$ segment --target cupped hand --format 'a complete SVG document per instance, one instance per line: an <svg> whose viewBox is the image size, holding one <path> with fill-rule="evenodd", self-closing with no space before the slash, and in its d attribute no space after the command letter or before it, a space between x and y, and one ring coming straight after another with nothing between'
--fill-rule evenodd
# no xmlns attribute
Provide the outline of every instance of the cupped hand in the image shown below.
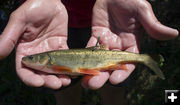
<svg viewBox="0 0 180 105"><path fill-rule="evenodd" d="M28 55L47 51L61 49L67 49L67 42L66 44L67 36L67 23L68 19L67 12L60 0L27 0L27 1L11 14L9 22L4 31L0 37L0 57L1 59L9 55L15 46L16 44L16 70L18 75L23 82L28 85L36 87L45 86L53 89L57 89L63 86L69 85L71 81L67 76L59 76L44 74L36 72L29 68L24 67L21 62L22 57Z"/></svg>
<svg viewBox="0 0 180 105"><path fill-rule="evenodd" d="M145 0L97 0L93 9L92 35L92 36L89 41L87 46L94 46L96 42L99 35L101 36L100 39L99 43L102 44L106 45L109 49L110 50L116 50L127 51L137 53L139 53L139 47L138 49L139 43L138 43L140 39L139 40L141 33L143 27L149 35L154 38L158 40L166 40L175 38L178 34L178 31L176 30L163 25L157 20L153 12L150 4ZM109 79L110 82L115 85L120 83L124 81L131 73L134 69L136 65L130 64L126 64L128 71L122 70L117 70L113 71L110 75L108 72L102 72L100 75L96 76L87 76L83 78L82 85L87 88L96 89L97 89L103 86L105 82Z"/></svg>

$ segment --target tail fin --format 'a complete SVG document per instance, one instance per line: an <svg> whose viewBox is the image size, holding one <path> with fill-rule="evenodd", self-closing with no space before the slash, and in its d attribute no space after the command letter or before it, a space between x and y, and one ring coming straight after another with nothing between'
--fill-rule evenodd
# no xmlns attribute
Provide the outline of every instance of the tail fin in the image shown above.
<svg viewBox="0 0 180 105"><path fill-rule="evenodd" d="M155 61L149 56L145 54L141 54L142 60L143 65L144 64L154 71L161 79L165 79L164 75L163 74L156 61Z"/></svg>

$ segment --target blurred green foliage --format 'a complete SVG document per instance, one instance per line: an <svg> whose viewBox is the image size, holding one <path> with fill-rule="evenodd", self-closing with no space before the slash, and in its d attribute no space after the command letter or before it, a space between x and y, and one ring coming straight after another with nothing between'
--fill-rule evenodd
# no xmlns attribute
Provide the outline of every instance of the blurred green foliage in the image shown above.
<svg viewBox="0 0 180 105"><path fill-rule="evenodd" d="M95 90L85 89L83 89L83 92L81 100L81 104L84 105L100 105L100 102L101 100L99 91Z"/></svg>
<svg viewBox="0 0 180 105"><path fill-rule="evenodd" d="M126 89L127 93L126 95L128 104L131 105L161 105L164 101L164 89L180 89L180 76L179 78L180 72L180 37L173 40L167 41L158 41L151 38L145 34L142 39L141 53L156 54L161 54L165 60L160 59L164 61L163 66L161 63L161 68L165 74L166 80L161 80L155 75L148 70L148 69L141 66L137 66L136 70L133 72L131 81L128 85ZM17 76L15 72L15 63L14 50L13 53L5 59L0 61L0 105L55 105L55 99L53 95L48 92L40 91L42 89L29 87L23 84ZM156 16L160 22L166 25L180 30L180 0L149 0L152 6ZM0 10L3 10L5 19L0 18L0 33L6 24L11 12L15 10L19 5L19 0L0 0ZM83 89L82 105L100 105L101 99L97 91Z"/></svg>

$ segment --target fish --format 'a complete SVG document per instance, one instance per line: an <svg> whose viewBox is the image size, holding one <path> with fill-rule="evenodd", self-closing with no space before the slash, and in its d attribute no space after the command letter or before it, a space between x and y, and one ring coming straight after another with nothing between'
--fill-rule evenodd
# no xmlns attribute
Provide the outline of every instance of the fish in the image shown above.
<svg viewBox="0 0 180 105"><path fill-rule="evenodd" d="M140 54L124 51L108 50L102 45L98 46L79 49L58 50L51 51L35 54L22 57L22 62L26 67L52 74L66 74L71 76L90 75L97 75L102 71L111 71L119 69L128 70L125 65L125 64L132 63L138 63L143 64L151 69L156 75L162 79L165 79L164 75L159 67L157 62L152 59L149 55L145 54Z"/></svg>

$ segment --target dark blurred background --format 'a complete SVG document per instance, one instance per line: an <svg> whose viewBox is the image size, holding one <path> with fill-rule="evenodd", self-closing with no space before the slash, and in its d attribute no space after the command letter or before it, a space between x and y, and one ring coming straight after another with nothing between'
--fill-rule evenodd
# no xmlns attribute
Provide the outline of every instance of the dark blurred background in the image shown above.
<svg viewBox="0 0 180 105"><path fill-rule="evenodd" d="M160 59L158 59L160 65L165 75L166 80L162 80L160 79L146 68L138 65L136 69L133 73L131 77L131 81L126 87L125 85L126 91L126 98L129 105L162 105L164 102L164 89L180 89L180 76L179 78L180 72L180 37L173 40L167 41L158 41L151 38L145 33L144 34L141 48L141 52L156 55L161 55ZM54 93L41 89L37 88L29 87L23 84L16 74L15 69L15 50L5 59L0 61L0 105L55 105L55 99L52 93ZM180 32L180 0L148 0L151 4L155 13L156 17L158 18L160 22L166 25L178 29ZM10 15L20 4L19 0L0 0L0 33L2 32L8 21ZM99 91L85 90L83 92L82 105L100 105Z"/></svg>

